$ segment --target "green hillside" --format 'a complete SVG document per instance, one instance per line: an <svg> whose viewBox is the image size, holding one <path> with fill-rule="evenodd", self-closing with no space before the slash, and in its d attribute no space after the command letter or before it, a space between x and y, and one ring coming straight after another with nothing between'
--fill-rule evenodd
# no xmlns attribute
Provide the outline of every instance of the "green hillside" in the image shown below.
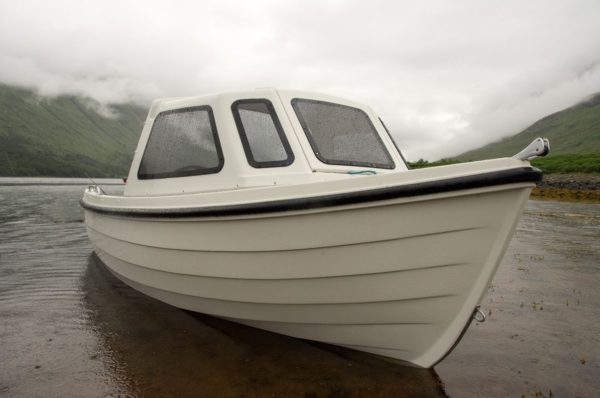
<svg viewBox="0 0 600 398"><path fill-rule="evenodd" d="M117 104L101 110L100 104L91 99L73 96L63 96L43 99L30 90L0 84L0 176L117 177L126 176L148 109L131 104ZM538 136L547 137L551 143L551 156L533 161L546 172L600 172L600 94L596 94L587 100L574 106L541 119L528 128L516 135L463 154L454 159L441 161L441 164L515 155ZM439 162L421 164L417 162L414 167L436 166Z"/></svg>
<svg viewBox="0 0 600 398"><path fill-rule="evenodd" d="M467 161L509 156L516 154L534 139L540 136L548 138L551 146L550 160L554 155L571 156L586 154L600 154L600 93L576 105L543 118L518 134L462 154L456 157L459 161Z"/></svg>
<svg viewBox="0 0 600 398"><path fill-rule="evenodd" d="M147 113L147 109L131 104L121 104L111 105L102 112L98 103L90 99L73 96L63 96L52 98L42 98L29 90L0 84L0 176L115 177L123 176L127 174L133 153Z"/></svg>

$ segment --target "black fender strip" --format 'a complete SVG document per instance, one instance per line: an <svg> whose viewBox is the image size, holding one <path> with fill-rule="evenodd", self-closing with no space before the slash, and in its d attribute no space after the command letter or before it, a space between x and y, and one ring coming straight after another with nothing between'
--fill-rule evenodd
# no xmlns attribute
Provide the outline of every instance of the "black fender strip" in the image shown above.
<svg viewBox="0 0 600 398"><path fill-rule="evenodd" d="M372 202L450 192L478 188L528 182L539 182L542 177L542 172L534 167L522 167L478 174L381 188L304 198L298 198L242 204L214 206L176 208L137 208L133 209L99 206L87 203L83 199L79 202L83 208L97 213L124 217L151 218L185 218L241 216L316 209Z"/></svg>

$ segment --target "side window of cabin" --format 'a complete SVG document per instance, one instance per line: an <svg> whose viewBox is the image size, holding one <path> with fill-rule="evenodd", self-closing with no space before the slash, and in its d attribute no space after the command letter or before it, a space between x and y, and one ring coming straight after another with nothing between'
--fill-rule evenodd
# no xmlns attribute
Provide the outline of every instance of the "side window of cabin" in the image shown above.
<svg viewBox="0 0 600 398"><path fill-rule="evenodd" d="M275 167L287 166L294 161L294 157L278 117L271 102L265 99L238 100L232 104L232 111L246 156L250 165L256 168Z"/></svg>
<svg viewBox="0 0 600 398"><path fill-rule="evenodd" d="M172 110L160 113L155 119L142 159L138 172L138 179L152 179L189 176L216 173L223 167L223 156L211 108L207 106L202 106Z"/></svg>
<svg viewBox="0 0 600 398"><path fill-rule="evenodd" d="M324 163L328 164L393 169L395 165L392 159L367 114L360 109L328 102L296 98L292 100L292 106L317 158Z"/></svg>

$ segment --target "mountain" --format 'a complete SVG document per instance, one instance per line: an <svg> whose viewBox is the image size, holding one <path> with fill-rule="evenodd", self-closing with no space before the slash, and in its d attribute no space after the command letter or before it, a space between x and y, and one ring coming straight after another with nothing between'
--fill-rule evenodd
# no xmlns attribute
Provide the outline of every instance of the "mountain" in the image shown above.
<svg viewBox="0 0 600 398"><path fill-rule="evenodd" d="M515 135L462 154L455 158L461 161L479 160L498 157L511 156L517 153L537 137L541 136L549 139L551 148L551 155L584 154L600 154L600 92L571 107L544 117L523 131Z"/></svg>
<svg viewBox="0 0 600 398"><path fill-rule="evenodd" d="M104 106L89 98L73 96L41 97L31 90L0 84L0 176L113 177L126 176L147 112L147 108L132 104L115 104ZM600 92L576 105L543 118L516 135L463 154L457 157L458 162L515 155L538 136L548 137L551 144L551 153L549 157L539 159L549 171L573 171L565 167L576 167L577 171L600 171Z"/></svg>
<svg viewBox="0 0 600 398"><path fill-rule="evenodd" d="M116 104L104 106L89 98L65 95L57 97L41 97L31 90L4 85L0 84L0 176L112 177L126 176L148 109L132 104Z"/></svg>

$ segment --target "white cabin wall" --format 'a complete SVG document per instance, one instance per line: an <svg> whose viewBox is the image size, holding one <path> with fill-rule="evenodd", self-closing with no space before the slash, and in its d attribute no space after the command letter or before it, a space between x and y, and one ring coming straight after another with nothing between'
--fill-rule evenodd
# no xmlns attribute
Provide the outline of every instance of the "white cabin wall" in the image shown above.
<svg viewBox="0 0 600 398"><path fill-rule="evenodd" d="M348 172L369 169L364 167L329 165L321 162L315 155L291 105L292 98L305 98L337 103L361 109L366 112L393 160L396 167L392 170L374 169L378 175L408 170L377 116L369 107L359 103L326 95L289 90L277 90L270 88L256 90L186 98L170 98L155 100L151 107L135 152L124 193L125 196L150 196L177 195L191 193L245 189L275 185L283 185L314 181L323 181L353 178ZM159 113L174 109L207 105L212 108L224 160L223 167L219 173L182 177L139 180L136 175L155 119ZM231 107L234 102L241 99L267 99L272 103L285 133L294 156L294 162L288 166L264 168L254 168L248 163L234 119Z"/></svg>

